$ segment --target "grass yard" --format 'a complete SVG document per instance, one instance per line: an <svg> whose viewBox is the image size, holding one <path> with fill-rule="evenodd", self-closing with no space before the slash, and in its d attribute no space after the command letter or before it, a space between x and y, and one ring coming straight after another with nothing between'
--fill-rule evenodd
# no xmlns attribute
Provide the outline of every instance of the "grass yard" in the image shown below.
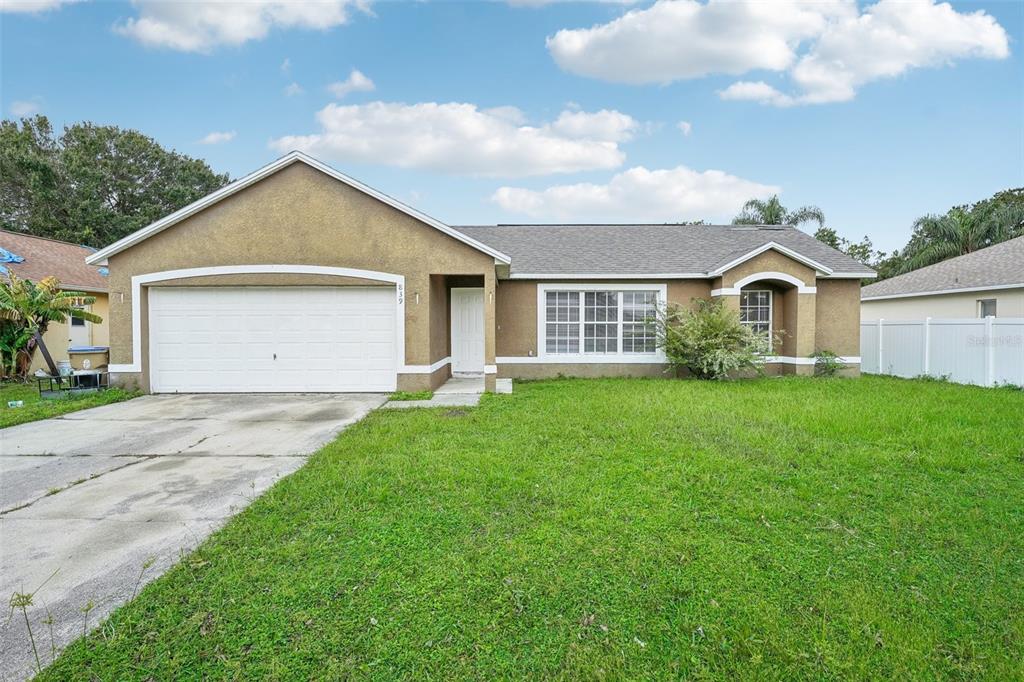
<svg viewBox="0 0 1024 682"><path fill-rule="evenodd" d="M786 378L730 383L658 380L565 380L520 384L511 396L487 396L476 410L378 410L313 457L303 469L283 480L90 636L69 648L41 679L287 679L706 678L723 679L922 678L1020 679L1024 673L1024 392L865 376L860 380Z"/></svg>
<svg viewBox="0 0 1024 682"><path fill-rule="evenodd" d="M79 410L122 401L134 397L139 394L117 389L111 389L97 393L85 394L52 400L41 400L36 385L33 381L29 384L11 383L0 384L0 428L49 418ZM23 400L24 406L17 408L8 407L8 401Z"/></svg>

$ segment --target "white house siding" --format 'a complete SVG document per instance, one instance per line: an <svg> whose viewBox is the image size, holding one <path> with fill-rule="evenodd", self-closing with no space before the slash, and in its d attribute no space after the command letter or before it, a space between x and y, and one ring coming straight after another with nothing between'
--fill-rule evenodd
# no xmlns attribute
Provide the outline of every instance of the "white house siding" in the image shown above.
<svg viewBox="0 0 1024 682"><path fill-rule="evenodd" d="M997 317L1024 318L1024 288L977 291L925 296L918 296L861 302L861 321L872 321L880 319L895 320L922 320L929 317L938 319L947 318L973 318L978 316L978 301L982 299L997 299Z"/></svg>

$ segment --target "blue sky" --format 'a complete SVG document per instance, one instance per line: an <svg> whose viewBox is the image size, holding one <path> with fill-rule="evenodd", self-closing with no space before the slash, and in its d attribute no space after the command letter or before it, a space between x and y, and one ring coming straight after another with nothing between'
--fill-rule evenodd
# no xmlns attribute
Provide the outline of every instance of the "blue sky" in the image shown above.
<svg viewBox="0 0 1024 682"><path fill-rule="evenodd" d="M81 120L134 128L236 177L267 163L290 147L302 148L341 170L451 224L508 222L728 220L745 197L780 191L785 205L817 204L840 234L853 238L867 235L885 251L903 245L916 217L1024 184L1024 70L1019 52L1024 26L1024 4L1014 2L937 4L928 0L868 4L829 0L813 4L508 2L358 2L327 0L305 8L269 1L244 7L211 3L32 1L31 6L6 0L0 20L0 102L5 118L39 111L59 126Z"/></svg>

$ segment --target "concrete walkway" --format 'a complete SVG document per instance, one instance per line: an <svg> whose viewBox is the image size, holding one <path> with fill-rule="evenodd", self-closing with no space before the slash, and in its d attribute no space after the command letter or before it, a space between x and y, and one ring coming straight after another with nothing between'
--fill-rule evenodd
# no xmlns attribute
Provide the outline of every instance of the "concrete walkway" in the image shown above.
<svg viewBox="0 0 1024 682"><path fill-rule="evenodd" d="M137 583L145 584L168 569L181 556L279 479L300 467L307 456L386 400L383 395L186 395L150 396L0 430L0 595L6 604L14 592L36 592L29 616L44 665L50 661L49 629L42 621L50 612L58 651L83 632L82 607L91 601L90 628L133 595ZM33 675L35 664L24 620L19 614L0 622L0 680L21 680Z"/></svg>
<svg viewBox="0 0 1024 682"><path fill-rule="evenodd" d="M434 391L431 398L424 400L391 401L385 404L384 408L391 409L429 408L438 407L460 407L477 406L485 389L484 379L483 375L470 375L468 376L452 376L444 384Z"/></svg>

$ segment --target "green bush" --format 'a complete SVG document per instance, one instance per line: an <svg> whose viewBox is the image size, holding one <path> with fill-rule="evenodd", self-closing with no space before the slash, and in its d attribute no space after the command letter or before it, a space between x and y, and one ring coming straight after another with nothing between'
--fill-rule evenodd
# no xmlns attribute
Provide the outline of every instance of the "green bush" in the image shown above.
<svg viewBox="0 0 1024 682"><path fill-rule="evenodd" d="M741 323L738 314L718 300L695 299L695 308L691 309L671 303L660 315L658 336L660 345L673 369L685 369L698 378L722 380L745 370L753 370L760 374L762 370L764 352L774 340L757 333Z"/></svg>
<svg viewBox="0 0 1024 682"><path fill-rule="evenodd" d="M831 377L836 376L839 371L843 369L844 365L840 360L838 355L831 350L823 349L818 351L811 356L815 360L814 368L814 372L816 376Z"/></svg>

